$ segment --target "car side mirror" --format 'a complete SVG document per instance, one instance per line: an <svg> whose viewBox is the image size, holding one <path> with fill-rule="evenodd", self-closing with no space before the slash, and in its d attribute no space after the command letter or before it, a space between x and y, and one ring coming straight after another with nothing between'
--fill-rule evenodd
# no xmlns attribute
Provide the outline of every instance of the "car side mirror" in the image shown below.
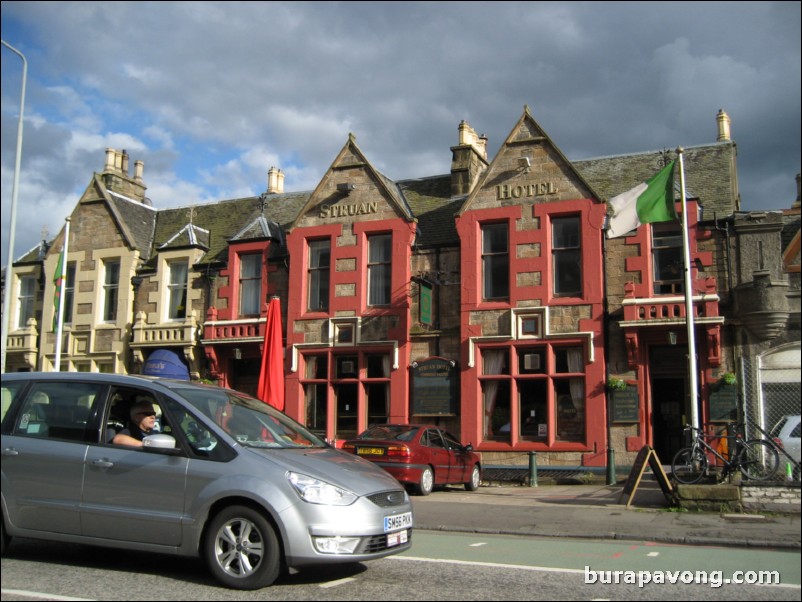
<svg viewBox="0 0 802 602"><path fill-rule="evenodd" d="M143 450L146 451L160 453L164 453L168 455L180 455L181 451L180 449L176 448L176 439L170 435L160 433L143 437Z"/></svg>
<svg viewBox="0 0 802 602"><path fill-rule="evenodd" d="M473 447L472 444L467 444L469 445L464 446L464 451L469 452L473 451Z"/></svg>

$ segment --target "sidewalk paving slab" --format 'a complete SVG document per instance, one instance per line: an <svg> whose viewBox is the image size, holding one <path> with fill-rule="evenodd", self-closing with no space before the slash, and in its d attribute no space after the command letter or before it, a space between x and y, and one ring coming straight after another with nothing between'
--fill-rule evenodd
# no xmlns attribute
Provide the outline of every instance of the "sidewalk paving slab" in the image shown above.
<svg viewBox="0 0 802 602"><path fill-rule="evenodd" d="M416 529L553 537L630 540L634 541L694 545L751 547L800 550L800 514L751 514L686 511L671 508L656 482L641 483L627 507L627 498L622 499L623 484L611 485L556 485L533 487L509 486L484 486L475 492L467 492L458 487L439 488L427 497L412 496Z"/></svg>

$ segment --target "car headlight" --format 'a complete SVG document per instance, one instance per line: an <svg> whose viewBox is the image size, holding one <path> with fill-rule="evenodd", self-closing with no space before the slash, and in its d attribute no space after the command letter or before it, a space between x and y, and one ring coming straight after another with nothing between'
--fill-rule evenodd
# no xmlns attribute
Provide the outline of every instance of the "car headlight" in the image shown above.
<svg viewBox="0 0 802 602"><path fill-rule="evenodd" d="M292 472L288 472L287 477L290 483L304 501L316 504L346 506L352 504L357 500L358 496L351 492L321 480L303 474Z"/></svg>

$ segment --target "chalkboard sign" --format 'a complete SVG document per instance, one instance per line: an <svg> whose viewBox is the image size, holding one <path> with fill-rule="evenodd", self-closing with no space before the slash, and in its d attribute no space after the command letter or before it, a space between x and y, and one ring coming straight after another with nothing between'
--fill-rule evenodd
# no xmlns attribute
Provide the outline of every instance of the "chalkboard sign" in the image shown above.
<svg viewBox="0 0 802 602"><path fill-rule="evenodd" d="M455 362L447 359L433 357L413 364L412 376L413 414L421 416L433 416L456 415L458 408L458 386L459 376Z"/></svg>
<svg viewBox="0 0 802 602"><path fill-rule="evenodd" d="M627 499L627 508L631 505L632 500L639 485L647 464L648 464L666 499L673 504L673 488L654 449L649 446L643 446L635 460L627 480L623 488L622 493L619 499L620 504L625 496Z"/></svg>
<svg viewBox="0 0 802 602"><path fill-rule="evenodd" d="M637 386L627 386L626 390L617 390L611 391L612 395L612 410L613 422L638 422L640 417L639 412L639 395Z"/></svg>
<svg viewBox="0 0 802 602"><path fill-rule="evenodd" d="M710 421L728 421L732 420L736 417L738 398L738 391L736 386L723 384L719 384L712 387L709 400L710 416Z"/></svg>

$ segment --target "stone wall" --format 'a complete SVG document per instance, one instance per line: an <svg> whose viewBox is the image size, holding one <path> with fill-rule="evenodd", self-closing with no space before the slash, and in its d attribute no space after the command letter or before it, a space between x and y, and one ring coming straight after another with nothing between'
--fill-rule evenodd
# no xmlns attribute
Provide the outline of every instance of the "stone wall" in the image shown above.
<svg viewBox="0 0 802 602"><path fill-rule="evenodd" d="M741 502L744 510L755 512L767 512L790 513L799 514L802 510L800 483L790 483L786 485L741 485Z"/></svg>

